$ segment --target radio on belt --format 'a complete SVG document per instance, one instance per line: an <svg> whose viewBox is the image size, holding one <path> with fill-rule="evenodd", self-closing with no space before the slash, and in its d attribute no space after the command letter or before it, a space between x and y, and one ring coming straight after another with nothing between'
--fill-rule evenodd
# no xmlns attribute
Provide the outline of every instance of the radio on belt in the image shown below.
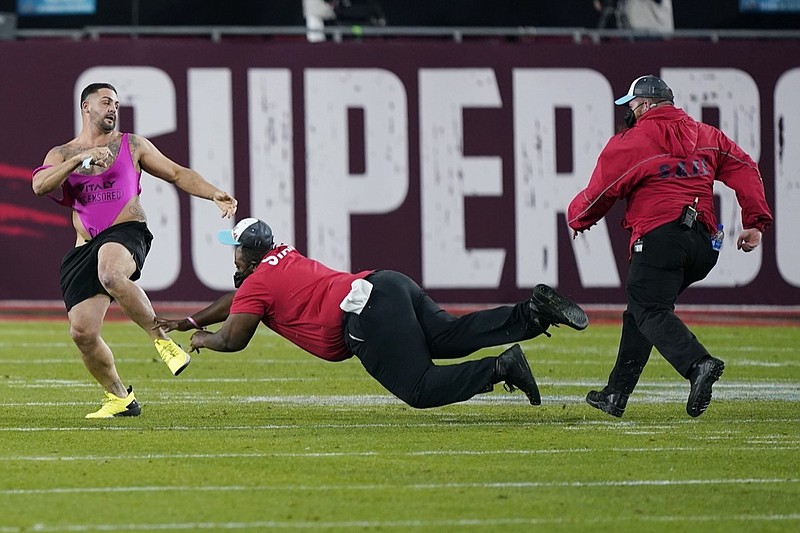
<svg viewBox="0 0 800 533"><path fill-rule="evenodd" d="M697 212L696 208L698 201L698 197L696 197L691 205L686 205L683 209L680 220L680 226L686 229L691 229L694 225L696 221L697 216Z"/></svg>

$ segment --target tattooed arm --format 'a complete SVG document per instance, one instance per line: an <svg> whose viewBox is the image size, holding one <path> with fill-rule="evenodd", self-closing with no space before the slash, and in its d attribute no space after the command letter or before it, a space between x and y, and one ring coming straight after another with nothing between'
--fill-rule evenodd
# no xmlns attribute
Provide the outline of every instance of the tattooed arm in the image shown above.
<svg viewBox="0 0 800 533"><path fill-rule="evenodd" d="M70 173L82 167L84 161L88 159L88 165L100 167L100 171L108 167L108 162L115 158L108 146L85 148L69 144L53 148L49 151L44 160L43 165L47 167L38 171L33 175L32 186L34 193L39 196L45 195L59 188L64 181L68 178ZM89 169L85 169L87 174L92 173Z"/></svg>
<svg viewBox="0 0 800 533"><path fill-rule="evenodd" d="M207 181L197 172L189 168L181 166L165 156L156 148L154 144L144 137L136 135L129 135L129 142L132 147L134 161L137 161L141 169L163 180L174 184L184 191L194 196L214 201L221 211L223 217L232 217L237 208L237 200L225 192L219 189Z"/></svg>

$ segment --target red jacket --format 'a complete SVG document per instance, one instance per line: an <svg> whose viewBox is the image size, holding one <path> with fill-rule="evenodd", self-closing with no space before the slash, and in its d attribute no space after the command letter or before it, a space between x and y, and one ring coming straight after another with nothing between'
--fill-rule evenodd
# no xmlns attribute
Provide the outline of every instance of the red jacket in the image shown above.
<svg viewBox="0 0 800 533"><path fill-rule="evenodd" d="M586 230L603 217L617 199L623 198L628 202L622 226L631 231L631 243L655 228L678 219L684 207L698 197L698 218L713 235L717 223L713 200L713 183L716 179L734 190L741 208L743 228L757 228L763 232L771 225L773 219L765 198L763 184L757 164L737 145L718 129L693 119L681 109L668 105L650 109L638 119L634 127L612 137L600 154L587 187L570 202L567 214L569 226L576 231Z"/></svg>

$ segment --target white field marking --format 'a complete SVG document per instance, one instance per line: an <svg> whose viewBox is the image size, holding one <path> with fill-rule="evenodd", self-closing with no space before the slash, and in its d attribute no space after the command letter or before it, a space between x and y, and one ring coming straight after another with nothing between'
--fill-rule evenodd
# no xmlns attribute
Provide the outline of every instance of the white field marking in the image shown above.
<svg viewBox="0 0 800 533"><path fill-rule="evenodd" d="M271 404L305 406L346 407L404 405L402 401L390 395L285 395L233 396L220 397L219 391L207 393L192 391L183 393L147 391L143 395L140 389L140 400L147 405L162 405L176 402L191 402L198 405L226 403L233 404ZM733 401L746 400L799 402L800 398L800 382L738 382L720 382L714 385L714 401ZM689 387L684 383L659 383L649 382L638 386L631 398L631 403L642 404L685 403ZM479 395L460 405L527 405L527 399L521 394L509 394L498 392L490 395ZM187 378L179 383L243 383L254 382L273 383L318 380L323 378L218 378ZM97 388L94 383L65 380L36 380L36 385L23 380L6 383L11 387L38 389L59 386L67 386L75 388ZM543 399L544 405L579 405L584 403L583 394L545 394ZM0 407L54 407L74 405L92 406L93 402L0 402ZM589 383L557 381L548 386L593 387ZM149 381L176 384L175 379L157 379Z"/></svg>
<svg viewBox="0 0 800 533"><path fill-rule="evenodd" d="M608 360L595 358L583 359L540 359L529 353L529 361L533 366L590 365L606 364ZM795 360L775 361L755 360L751 358L740 359L725 357L725 362L730 366L761 366L769 368L794 367L800 366L800 361ZM17 364L21 365L40 364L81 364L80 356L76 353L74 358L37 358L15 359L0 359L3 364ZM319 364L323 361L300 354L300 359L290 356L286 359L264 358L251 358L247 360L247 365L292 364ZM116 364L150 364L160 361L149 350L140 357L124 356L115 358ZM234 356L214 358L213 364L242 364L241 358ZM55 343L43 343L35 345L21 345L16 343L5 347L10 348L27 347L44 347L63 346ZM583 349L579 350L582 356L598 354L605 355L605 352ZM769 352L793 353L797 350L791 348L782 349L769 348ZM752 347L748 349L736 349L739 351L765 353L763 348ZM574 355L574 350L564 348L563 353ZM547 349L549 353L560 353L560 350ZM64 348L73 349L72 345L64 344ZM0 342L0 348L4 347Z"/></svg>
<svg viewBox="0 0 800 533"><path fill-rule="evenodd" d="M612 364L605 360L593 359L539 359L532 357L528 359L534 371L537 367L552 366L570 366L581 365L588 366L607 365ZM728 367L735 366L744 366L774 368L779 368L783 367L790 368L794 368L800 366L800 361L795 360L771 361L748 359L741 359L726 357L723 359ZM787 349L786 352L794 352L794 349ZM584 353L580 355L588 355Z"/></svg>
<svg viewBox="0 0 800 533"><path fill-rule="evenodd" d="M58 387L63 386L69 386L69 387L86 385L88 383L86 379L75 380L65 379L45 379L13 378L5 381L4 383L11 385L36 387L38 385L54 386ZM95 386L97 385L93 384L91 385Z"/></svg>
<svg viewBox="0 0 800 533"><path fill-rule="evenodd" d="M393 396L379 395L330 395L326 396L308 395L266 395L260 396L243 397L240 401L247 403L264 403L298 405L344 406L349 405L380 405L403 404ZM764 401L786 401L795 402L800 401L800 384L773 384L769 386L756 386L750 382L737 385L720 383L714 385L714 400L730 400L756 399ZM650 390L646 387L637 390L630 402L649 404L671 402L685 403L689 388L683 384L679 389L671 387L666 390ZM500 404L527 403L525 397L520 394L493 394L491 395L478 395L463 404L467 405L480 404ZM544 404L580 404L584 402L583 395L563 395L545 394L543 400Z"/></svg>
<svg viewBox="0 0 800 533"><path fill-rule="evenodd" d="M64 359L60 358L47 359L49 358L39 359L30 358L32 359L0 359L0 363L7 365L32 365L45 364L49 365L60 364L75 364L83 366L80 359L79 355L77 355L73 358ZM122 360L118 358L115 358L115 361L118 365Z"/></svg>
<svg viewBox="0 0 800 533"><path fill-rule="evenodd" d="M184 393L139 395L140 402L144 405L151 406L170 405L176 402L190 402L196 405L217 405L221 403L237 405L248 404L265 404L299 406L337 407L349 407L405 405L402 401L392 396L378 395L356 395L352 396L338 395L317 396L313 395L223 397L219 394L201 394L188 392ZM746 400L800 402L800 389L790 392L777 391L751 392L739 394L727 394L723 392L715 392L714 401L726 400L731 401ZM686 392L666 393L640 391L641 397L635 397L635 403L644 405L671 403L683 404L686 400ZM472 399L460 405L511 405L528 406L527 398L518 394L498 395ZM94 402L65 402L0 402L0 407L44 407L93 406ZM543 400L543 405L582 405L584 400L582 395L557 395L549 394ZM95 388L95 385L78 385L83 388ZM41 386L32 388L47 388Z"/></svg>
<svg viewBox="0 0 800 533"><path fill-rule="evenodd" d="M469 456L488 456L509 455L522 456L545 455L561 455L603 453L677 453L682 452L695 453L716 449L714 445L705 447L691 446L645 448L641 447L550 449L494 450L427 450L407 452L380 452L372 451L350 452L247 452L199 453L157 453L102 455L60 456L47 455L41 456L14 456L0 457L0 463L21 461L30 462L57 462L61 461L76 462L84 461L95 462L127 461L140 460L150 461L155 460L207 459L211 460L249 458L302 458L382 457ZM726 451L738 451L747 452L768 450L773 451L794 451L800 449L800 442L792 446L765 446L765 443L753 443L753 446L742 446L726 447Z"/></svg>
<svg viewBox="0 0 800 533"><path fill-rule="evenodd" d="M0 526L0 533L21 533L25 531L33 531L45 533L66 531L75 533L99 531L167 531L190 530L287 529L319 530L324 529L339 529L348 530L357 529L410 528L454 528L474 527L483 528L494 526L579 525L616 524L634 521L634 519L627 520L616 517L594 517L588 518L563 517L559 518L502 518L480 519L402 520L385 521L369 520L327 521L262 521L240 522L184 522L162 523L96 524L82 524L50 525L39 523L34 524L29 528L19 528L11 526ZM726 523L735 522L780 522L800 520L800 514L771 514L743 515L692 515L688 516L662 515L636 515L635 522L676 523L692 524L702 522Z"/></svg>
<svg viewBox="0 0 800 533"><path fill-rule="evenodd" d="M76 363L82 365L79 354L78 356L77 352L74 358L42 358L20 359L4 359L0 358L0 363L5 364L17 364L21 365L38 364L67 364ZM248 366L263 364L298 364L302 365L307 364L323 364L327 362L310 356L297 359L290 358L284 359L247 359L246 363ZM119 357L115 356L115 362L117 365L124 364L153 364L154 362L161 363L159 359L151 353L147 353L140 357ZM245 363L243 359L232 356L216 358L210 361L210 364L232 364L241 365Z"/></svg>
<svg viewBox="0 0 800 533"><path fill-rule="evenodd" d="M402 401L391 395L291 395L227 396L221 399L219 391L208 393L195 392L175 393L148 391L147 404L154 405L168 404L174 401L189 401L199 404L218 403L222 401L233 404L244 404L265 403L305 406L310 405L348 407L394 405L403 405ZM800 383L763 383L741 382L737 383L719 383L715 385L714 400L800 401ZM651 383L639 386L632 397L638 404L685 402L687 391L685 384L657 384ZM460 405L487 405L526 404L524 396L517 394L496 393L491 395L480 395ZM273 382L294 382L302 378L201 378L181 380L181 382L222 383ZM11 387L30 388L50 388L54 386L66 386L80 388L97 388L93 383L62 380L43 380L43 383L33 385L23 382L8 383ZM544 399L544 404L580 404L584 402L583 395L547 394ZM0 402L2 407L89 405L89 402ZM174 384L174 380L158 379L153 381ZM559 381L556 386L565 384ZM310 378L317 381L322 378Z"/></svg>
<svg viewBox="0 0 800 533"><path fill-rule="evenodd" d="M711 522L723 524L733 522L780 522L800 520L800 514L764 514L754 515L741 514L739 515L692 515L686 516L664 515L637 515L628 520L617 517L594 517L577 519L573 517L549 518L498 518L482 519L398 520L387 521L367 520L327 521L262 521L240 522L184 522L162 523L96 524L82 524L50 525L39 523L34 524L29 528L19 528L11 526L0 526L0 533L19 533L30 531L45 533L66 531L75 533L99 531L167 531L190 530L287 529L319 530L324 529L339 529L348 530L357 529L408 528L454 528L474 527L483 528L494 526L578 525L619 524L634 521L638 524L642 522L695 524L701 522Z"/></svg>
<svg viewBox="0 0 800 533"><path fill-rule="evenodd" d="M762 346L755 345L745 346L747 345L739 346L731 346L725 348L726 353L743 352L754 352L767 354L772 353L791 353L796 351L796 348L786 347L778 347L767 344Z"/></svg>
<svg viewBox="0 0 800 533"><path fill-rule="evenodd" d="M714 384L714 392L717 388L750 390L759 389L767 391L779 389L794 390L800 390L800 382L796 381L729 380L725 380L724 374L722 379ZM259 377L227 378L182 378L177 381L173 378L159 378L147 379L148 383L205 382L243 382L296 381L318 380L322 378L292 377ZM675 380L663 381L643 381L638 384L634 395L643 390L661 390L688 391L688 381L677 378ZM35 384L77 386L88 383L86 379L16 378L3 381L3 383L24 384ZM538 384L556 387L588 387L601 388L603 384L597 380L556 380L545 378L537 379ZM365 373L346 377L348 379L356 379L371 380ZM481 398L492 397L478 395L474 398ZM496 389L502 388L498 383Z"/></svg>
<svg viewBox="0 0 800 533"><path fill-rule="evenodd" d="M800 440L783 440L779 439L773 440L763 440L759 441L750 439L745 439L746 443L762 447L765 449L781 449L785 446L800 446Z"/></svg>
<svg viewBox="0 0 800 533"><path fill-rule="evenodd" d="M10 349L12 350L22 348L30 349L41 348L65 348L74 349L74 344L67 342L56 341L48 342L44 341L28 342L20 341L22 342L16 342L0 341L0 349Z"/></svg>
<svg viewBox="0 0 800 533"><path fill-rule="evenodd" d="M725 361L730 366L735 366L776 369L800 367L800 360L792 360L777 362L746 359L735 360L729 358ZM75 358L65 359L24 359L6 360L0 359L0 363L7 365L50 365L59 364L79 366L83 366L77 354ZM325 363L314 359L252 359L247 361L247 365L316 365ZM550 366L597 366L600 361L587 359L577 360L573 359L568 361L558 360L537 360L531 361L534 371L538 368ZM150 365L162 362L148 355L137 358L114 358L117 365ZM555 381L537 377L537 382L541 385L563 385L586 386L593 387L598 386L599 381ZM210 362L214 365L227 364L241 365L242 361L235 358L221 358ZM687 386L676 374L676 380L674 386ZM29 382L33 380L15 379L5 383ZM148 380L153 382L169 382L169 379ZM670 386L667 384L661 385L651 384L653 386ZM285 378L288 379L300 379L307 380L307 378ZM213 378L204 381L213 382ZM249 378L241 378L245 381Z"/></svg>
<svg viewBox="0 0 800 533"><path fill-rule="evenodd" d="M733 363L737 366L742 366L763 367L770 368L793 367L800 366L800 361L792 360L777 362L757 360L747 359L733 360Z"/></svg>
<svg viewBox="0 0 800 533"><path fill-rule="evenodd" d="M614 353L617 348L607 348L599 346L582 346L578 347L566 344L550 345L523 344L522 347L524 352L532 361L536 361L537 353L542 352L561 354L585 356L586 355L594 356L600 354L609 356L613 362ZM725 353L720 355L727 363L726 353L757 353L767 355L773 353L795 353L797 348L787 347L773 346L769 344L769 340L766 338L764 344L751 345L747 346L733 346L725 348ZM557 360L560 362L571 362L571 360ZM654 351L654 355L658 353Z"/></svg>
<svg viewBox="0 0 800 533"><path fill-rule="evenodd" d="M180 383L261 383L277 381L319 381L320 378L299 377L281 378L258 378L249 377L245 378L181 378ZM86 380L49 379L8 379L6 383L17 385L60 385L79 386L86 383ZM175 378L155 378L146 380L149 383L175 383ZM95 383L89 383L94 387Z"/></svg>
<svg viewBox="0 0 800 533"><path fill-rule="evenodd" d="M520 428L557 427L569 431L596 431L600 428L618 432L621 428L648 428L652 426L627 420L608 419L590 420L584 419L579 422L556 420L530 420L512 423L501 421L474 421L444 420L440 422L364 423L346 424L276 424L221 426L149 426L145 429L150 432L161 431L230 431L313 430L338 429L357 430L383 428L399 429L422 428L487 427ZM0 432L16 432L31 433L40 432L129 431L142 432L142 426L114 425L108 424L125 424L125 419L113 418L90 421L87 426L31 427L0 427ZM783 418L762 418L737 420L738 425L755 424L777 424L800 423L800 417L785 417ZM674 426L698 423L695 418L690 420L675 420Z"/></svg>
<svg viewBox="0 0 800 533"><path fill-rule="evenodd" d="M506 489L579 488L640 487L654 486L659 487L681 486L783 484L796 484L800 479L792 478L735 478L733 479L698 479L678 480L670 479L599 481L563 481L553 482L539 481L462 483L370 484L306 485L240 485L194 486L190 485L176 486L137 486L69 487L38 489L1 489L0 496L31 495L114 493L179 492L242 492L265 491L313 491L324 492L328 491L415 490Z"/></svg>
<svg viewBox="0 0 800 533"><path fill-rule="evenodd" d="M539 365L556 366L585 365L601 365L610 367L614 361L614 355L606 351L595 348L591 349L581 348L578 352L570 349L564 349L558 350L548 349L542 358L528 350L526 354L531 365L535 369ZM752 349L727 351L721 357L728 367L740 365L744 366L751 365L755 366L759 362L794 368L800 365L798 361L791 358L798 350L794 348L754 347ZM752 353L757 353L761 357L753 358ZM656 351L651 357L660 357ZM737 351L738 357L732 354Z"/></svg>
<svg viewBox="0 0 800 533"><path fill-rule="evenodd" d="M506 427L510 424L503 422L485 422L477 424L473 421L461 423L447 422L382 423L340 424L272 424L225 426L150 426L146 428L149 432L158 431L251 431L310 429L314 430L333 429L359 429L392 428L397 429L446 427L450 428L459 426L472 427ZM93 420L88 426L65 427L0 427L0 432L39 432L52 431L56 432L85 431L132 431L141 432L142 428L123 425L105 425L95 424ZM562 426L562 421L557 424L537 421L514 424L516 427L529 427L558 425ZM107 424L124 423L124 419L116 418L98 420ZM610 421L584 421L583 424L602 426L608 425ZM618 422L617 425L632 425L632 422ZM800 421L793 419L780 422Z"/></svg>
<svg viewBox="0 0 800 533"><path fill-rule="evenodd" d="M778 388L789 389L800 389L800 382L784 380L780 381L746 380L726 380L724 373L722 378L713 385L715 393L718 387L732 389L759 389L770 390ZM689 382L676 376L676 379L667 381L643 381L637 385L634 395L644 389L655 389L689 391ZM541 379L536 378L538 383L554 386L567 387L591 387L600 388L605 384L601 381L569 380L549 380L545 378Z"/></svg>
<svg viewBox="0 0 800 533"><path fill-rule="evenodd" d="M300 381L305 382L314 381L318 381L322 378L314 377L279 377L269 378L247 377L245 378L181 378L179 382L200 383L246 383L251 382L255 383L268 382L293 382ZM175 378L159 378L157 379L148 379L147 383L176 383Z"/></svg>
<svg viewBox="0 0 800 533"><path fill-rule="evenodd" d="M246 377L242 378L181 378L178 383L251 383L274 382L317 381L321 379L316 377L266 377L262 378L256 377ZM26 386L35 387L42 385L47 386L90 386L95 387L98 385L82 380L34 379L10 379L3 382L9 385L18 386L22 385ZM160 378L148 379L146 383L176 383L175 377L171 378Z"/></svg>

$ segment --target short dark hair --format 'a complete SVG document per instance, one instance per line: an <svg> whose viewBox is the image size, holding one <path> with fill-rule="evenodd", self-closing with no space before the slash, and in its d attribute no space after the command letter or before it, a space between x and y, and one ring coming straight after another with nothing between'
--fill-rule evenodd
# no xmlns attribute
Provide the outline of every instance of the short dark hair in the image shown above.
<svg viewBox="0 0 800 533"><path fill-rule="evenodd" d="M114 86L108 83L93 83L84 88L81 94L80 101L81 105L91 94L97 93L100 89L109 89L117 93L117 92Z"/></svg>

